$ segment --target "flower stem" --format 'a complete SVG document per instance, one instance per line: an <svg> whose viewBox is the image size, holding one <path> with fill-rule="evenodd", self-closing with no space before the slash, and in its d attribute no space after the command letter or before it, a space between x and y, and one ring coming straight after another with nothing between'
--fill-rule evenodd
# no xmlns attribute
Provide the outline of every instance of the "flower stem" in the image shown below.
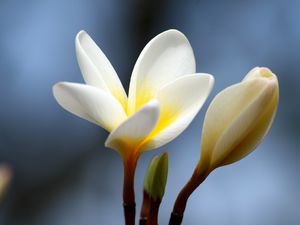
<svg viewBox="0 0 300 225"><path fill-rule="evenodd" d="M123 195L123 202L125 221L125 225L135 225L135 203L134 182L134 178L137 162L138 156L133 155L129 155L124 161L124 174Z"/></svg>
<svg viewBox="0 0 300 225"><path fill-rule="evenodd" d="M199 170L197 166L192 176L185 186L183 188L177 197L173 209L169 222L169 225L180 225L182 221L187 202L190 196L203 181L205 180L209 173L203 170Z"/></svg>
<svg viewBox="0 0 300 225"><path fill-rule="evenodd" d="M128 225L134 225L135 223L135 203L133 204L128 205L128 204L123 203L124 212L125 220L125 224Z"/></svg>

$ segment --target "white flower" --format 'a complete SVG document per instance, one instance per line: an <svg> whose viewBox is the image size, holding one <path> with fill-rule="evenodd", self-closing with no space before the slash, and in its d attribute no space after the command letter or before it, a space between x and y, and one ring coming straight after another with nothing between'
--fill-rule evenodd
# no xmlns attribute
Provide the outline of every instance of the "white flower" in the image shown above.
<svg viewBox="0 0 300 225"><path fill-rule="evenodd" d="M142 51L134 67L131 78L128 98L114 69L105 55L85 31L80 31L76 37L76 50L78 62L86 84L81 84L66 82L60 82L54 85L53 92L57 101L63 108L76 115L102 127L110 133L104 145L116 150L124 157L133 152L139 152L157 148L169 142L179 135L191 122L207 98L214 84L214 78L208 74L195 74L195 61L192 49L186 37L177 30L169 30L160 34L151 40Z"/></svg>
<svg viewBox="0 0 300 225"><path fill-rule="evenodd" d="M248 73L242 82L231 86L223 90L214 98L207 111L204 121L202 136L201 153L201 159L198 165L200 170L204 170L211 171L215 168L235 162L241 159L253 151L267 133L271 126L277 110L279 95L279 89L277 77L267 68L262 68L256 67Z"/></svg>

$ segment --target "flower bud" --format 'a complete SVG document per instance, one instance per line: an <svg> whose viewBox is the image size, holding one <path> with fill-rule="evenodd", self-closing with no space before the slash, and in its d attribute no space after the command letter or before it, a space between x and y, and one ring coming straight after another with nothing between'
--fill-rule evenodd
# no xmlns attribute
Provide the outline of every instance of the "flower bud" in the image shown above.
<svg viewBox="0 0 300 225"><path fill-rule="evenodd" d="M12 172L9 166L4 164L1 164L0 167L0 200L2 200L3 199L5 195L11 180L12 174Z"/></svg>
<svg viewBox="0 0 300 225"><path fill-rule="evenodd" d="M242 81L223 90L213 99L207 111L205 116L202 134L201 153L201 159L198 165L198 169L204 170L209 173L214 169L221 166L233 163L241 159L253 151L262 140L267 133L273 121L277 108L279 97L279 89L277 77L267 68L262 68L256 67L248 73Z"/></svg>
<svg viewBox="0 0 300 225"><path fill-rule="evenodd" d="M166 181L167 183L168 169L168 155L167 153L163 153L163 154L159 156L155 156L151 161L148 168L145 178L144 183L144 191L155 201L161 201L165 191Z"/></svg>

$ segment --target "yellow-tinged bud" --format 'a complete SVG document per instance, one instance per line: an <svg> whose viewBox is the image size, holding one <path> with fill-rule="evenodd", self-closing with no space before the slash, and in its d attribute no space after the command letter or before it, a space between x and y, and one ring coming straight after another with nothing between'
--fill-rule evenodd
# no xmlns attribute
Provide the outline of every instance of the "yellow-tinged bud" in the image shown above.
<svg viewBox="0 0 300 225"><path fill-rule="evenodd" d="M207 111L205 116L202 134L201 153L201 159L198 165L198 169L209 172L218 167L236 162L252 152L261 141L267 133L273 121L277 108L279 97L279 89L277 77L267 68L262 68L256 67L249 72L242 81L223 90L213 99Z"/></svg>
<svg viewBox="0 0 300 225"><path fill-rule="evenodd" d="M164 153L159 156L155 156L151 161L148 168L145 178L144 183L144 191L155 201L160 201L163 197L167 180L168 172L168 153Z"/></svg>
<svg viewBox="0 0 300 225"><path fill-rule="evenodd" d="M4 164L1 164L0 167L0 200L2 200L5 195L6 192L8 187L11 180L12 175L12 171L11 171L10 167Z"/></svg>

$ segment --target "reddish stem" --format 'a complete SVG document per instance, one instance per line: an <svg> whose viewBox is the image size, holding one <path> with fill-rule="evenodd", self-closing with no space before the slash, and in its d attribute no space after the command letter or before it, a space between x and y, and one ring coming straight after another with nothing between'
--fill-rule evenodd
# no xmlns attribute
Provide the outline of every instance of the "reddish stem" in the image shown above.
<svg viewBox="0 0 300 225"><path fill-rule="evenodd" d="M141 209L140 218L140 220L139 225L146 225L147 223L148 216L150 211L150 198L149 194L145 191L143 191L143 201Z"/></svg>
<svg viewBox="0 0 300 225"><path fill-rule="evenodd" d="M185 186L183 188L177 197L173 209L173 211L170 218L169 225L180 225L182 221L187 202L190 196L201 183L205 180L208 175L208 173L204 171L202 172L197 169L199 168L196 168L192 176Z"/></svg>
<svg viewBox="0 0 300 225"><path fill-rule="evenodd" d="M124 161L124 174L123 195L123 203L125 220L125 224L128 225L134 225L135 223L135 200L134 183L134 179L138 156L132 154L127 157Z"/></svg>
<svg viewBox="0 0 300 225"><path fill-rule="evenodd" d="M147 222L147 225L158 225L158 214L161 201L156 201L151 198L150 201L151 201L150 206L150 210Z"/></svg>

